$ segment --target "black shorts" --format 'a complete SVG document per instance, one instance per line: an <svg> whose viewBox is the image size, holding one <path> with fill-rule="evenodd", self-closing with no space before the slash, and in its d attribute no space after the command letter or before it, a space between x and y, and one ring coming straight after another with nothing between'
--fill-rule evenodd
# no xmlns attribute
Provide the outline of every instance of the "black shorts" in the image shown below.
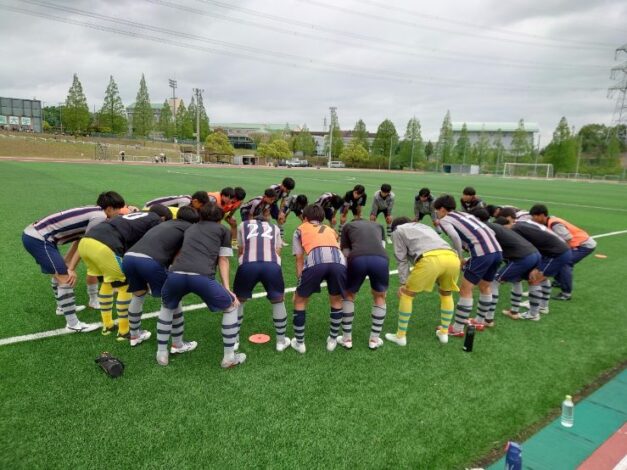
<svg viewBox="0 0 627 470"><path fill-rule="evenodd" d="M258 283L262 284L266 291L268 300L273 301L282 299L284 294L284 282L281 267L278 263L268 262L248 262L239 266L236 273L233 285L233 291L240 299L248 299L252 298L252 291Z"/></svg>
<svg viewBox="0 0 627 470"><path fill-rule="evenodd" d="M338 263L323 263L304 269L295 292L300 296L307 298L314 293L318 293L322 290L320 284L326 280L328 287L328 291L330 295L343 295L346 288L346 283L347 271L345 265Z"/></svg>

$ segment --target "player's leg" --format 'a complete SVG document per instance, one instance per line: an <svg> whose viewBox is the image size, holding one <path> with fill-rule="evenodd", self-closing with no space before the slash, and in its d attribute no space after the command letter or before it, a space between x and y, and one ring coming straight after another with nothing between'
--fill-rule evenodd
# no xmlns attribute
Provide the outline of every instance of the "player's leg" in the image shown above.
<svg viewBox="0 0 627 470"><path fill-rule="evenodd" d="M330 322L329 335L327 339L327 351L331 352L334 351L337 345L337 339L344 316L343 311L342 298L346 290L346 266L339 263L325 263L326 271L323 278L327 281L327 287L329 295L330 311Z"/></svg>
<svg viewBox="0 0 627 470"><path fill-rule="evenodd" d="M393 243L392 242L391 238L392 230L392 221L393 219L391 214L388 210L384 212L386 224L386 242L389 244Z"/></svg>
<svg viewBox="0 0 627 470"><path fill-rule="evenodd" d="M593 252L594 248L592 249L583 247L579 247L571 250L571 261L563 265L559 273L554 278L559 282L562 292L553 298L557 300L570 300L572 296L573 286L573 275L574 265L576 264Z"/></svg>
<svg viewBox="0 0 627 470"><path fill-rule="evenodd" d="M259 281L261 269L259 269L259 263L244 263L237 268L233 284L233 291L237 297L239 302L237 309L238 337L236 337L235 346L235 350L239 350L239 333L244 317L244 303L251 298L253 290Z"/></svg>
<svg viewBox="0 0 627 470"><path fill-rule="evenodd" d="M143 306L148 285L145 274L151 275L152 271L160 268L163 270L159 264L148 258L127 255L123 257L122 268L128 282L128 290L132 295L128 308L128 312L130 335L130 345L134 347L150 337L150 333L146 331L141 331L141 318L143 311ZM144 264L149 264L146 269L142 269ZM159 286L159 292L156 296L160 297L160 290L161 286Z"/></svg>
<svg viewBox="0 0 627 470"><path fill-rule="evenodd" d="M472 264L473 259L471 258L464 267L464 272L460 289L459 298L456 307L453 327L449 329L449 334L453 336L464 336L464 328L467 323L473 308L473 298L472 293L474 286L478 284L481 280L480 276L475 273Z"/></svg>
<svg viewBox="0 0 627 470"><path fill-rule="evenodd" d="M298 352L302 354L306 353L305 338L306 308L311 295L320 292L320 285L326 272L324 264L318 264L304 269L294 295L293 302L294 306L293 315L293 325L294 337L291 342L291 346Z"/></svg>
<svg viewBox="0 0 627 470"><path fill-rule="evenodd" d="M187 281L188 275L177 273L170 273L162 288L162 303L157 322L157 348L156 359L159 365L168 366L169 358L168 346L172 329L173 318L182 298L189 292L189 287Z"/></svg>
<svg viewBox="0 0 627 470"><path fill-rule="evenodd" d="M116 340L119 341L126 341L130 340L130 327L128 313L128 309L133 295L128 290L128 285L123 281L119 281L116 283L112 284L116 292L116 308L118 319L118 334Z"/></svg>
<svg viewBox="0 0 627 470"><path fill-rule="evenodd" d="M441 343L446 344L448 340L449 327L454 314L454 303L452 293L459 291L458 282L460 271L460 266L459 259L455 253L451 252L447 252L437 256L437 263L439 266L439 275L436 281L439 287L440 307L440 325L436 332L436 336Z"/></svg>
<svg viewBox="0 0 627 470"><path fill-rule="evenodd" d="M401 346L405 346L407 342L406 337L407 331L413 308L413 302L417 292L414 291L407 285L399 289L399 309L397 327L396 333L386 333L385 338Z"/></svg>
<svg viewBox="0 0 627 470"><path fill-rule="evenodd" d="M174 312L172 319L172 343L170 349L170 354L180 354L192 351L197 347L197 341L186 341L183 339L185 322L184 324L184 314L181 301L179 303Z"/></svg>
<svg viewBox="0 0 627 470"><path fill-rule="evenodd" d="M341 235L343 228L347 220L348 213L350 206L349 206L344 205L341 209L340 216L340 221L338 229L338 234L340 234Z"/></svg>
<svg viewBox="0 0 627 470"><path fill-rule="evenodd" d="M276 339L276 351L281 352L288 348L291 343L290 338L285 336L287 324L287 314L284 299L284 293L285 289L283 276L281 266L276 263L256 263L260 265L259 278L267 293L267 297L272 307L272 316L275 329Z"/></svg>
<svg viewBox="0 0 627 470"><path fill-rule="evenodd" d="M360 256L348 259L347 268L347 278L346 289L343 300L342 305L343 316L342 321L342 335L338 341L340 345L348 349L352 348L352 325L354 317L354 301L357 293L360 289L368 273L367 256Z"/></svg>
<svg viewBox="0 0 627 470"><path fill-rule="evenodd" d="M386 314L386 295L389 285L389 261L386 257L380 256L369 256L367 260L367 271L370 281L371 290L373 297L373 305L371 311L371 329L369 339L369 348L373 350L383 345L380 335Z"/></svg>
<svg viewBox="0 0 627 470"><path fill-rule="evenodd" d="M99 309L98 297L98 293L99 287L98 278L95 276L86 275L86 288L89 300L88 305L91 308L95 309Z"/></svg>

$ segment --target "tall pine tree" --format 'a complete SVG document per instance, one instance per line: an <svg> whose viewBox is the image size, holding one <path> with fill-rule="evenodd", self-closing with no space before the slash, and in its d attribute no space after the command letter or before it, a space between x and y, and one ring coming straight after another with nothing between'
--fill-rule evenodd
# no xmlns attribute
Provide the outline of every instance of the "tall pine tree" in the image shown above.
<svg viewBox="0 0 627 470"><path fill-rule="evenodd" d="M176 132L176 126L172 111L167 100L165 100L161 111L158 125L159 131L163 133L164 137L170 139L175 136Z"/></svg>
<svg viewBox="0 0 627 470"><path fill-rule="evenodd" d="M334 110L332 110L331 115L331 122L330 127L332 139L332 143L331 156L332 159L338 159L343 149L344 144L342 138L337 112ZM329 134L325 138L325 143L324 147L325 155L328 155L329 151Z"/></svg>
<svg viewBox="0 0 627 470"><path fill-rule="evenodd" d="M398 134L392 121L386 118L378 127L375 139L372 146L373 154L385 158L389 158L391 153L393 157L398 141Z"/></svg>
<svg viewBox="0 0 627 470"><path fill-rule="evenodd" d="M447 110L446 114L441 127L439 137L436 146L436 158L438 165L445 163L450 163L452 159L454 143L453 138L452 121L451 123L450 111Z"/></svg>
<svg viewBox="0 0 627 470"><path fill-rule="evenodd" d="M363 120L359 119L355 125L352 135L352 141L356 141L357 143L361 144L364 149L369 150L368 133L366 126Z"/></svg>
<svg viewBox="0 0 627 470"><path fill-rule="evenodd" d="M99 124L101 128L106 128L110 132L116 134L122 134L128 131L128 124L126 116L126 112L119 93L118 87L112 75L110 76L110 80L106 90L103 105L99 114Z"/></svg>
<svg viewBox="0 0 627 470"><path fill-rule="evenodd" d="M90 116L88 104L81 84L76 73L73 75L73 82L69 90L64 107L61 113L61 118L63 125L67 132L75 134L86 132L90 122Z"/></svg>
<svg viewBox="0 0 627 470"><path fill-rule="evenodd" d="M568 123L565 117L562 117L559 122L553 134L552 142L557 143L558 144L564 140L571 138L571 131L569 127Z"/></svg>
<svg viewBox="0 0 627 470"><path fill-rule="evenodd" d="M469 137L466 123L463 123L461 131L454 148L454 161L458 163L466 163L470 156L470 150L471 150Z"/></svg>
<svg viewBox="0 0 627 470"><path fill-rule="evenodd" d="M400 151L402 164L408 166L412 169L414 168L416 163L424 160L424 147L422 138L420 121L414 116L408 122L403 142L402 142Z"/></svg>
<svg viewBox="0 0 627 470"><path fill-rule="evenodd" d="M137 94L132 119L133 135L144 137L148 136L154 127L154 116L144 75L143 73L140 82L140 87Z"/></svg>
<svg viewBox="0 0 627 470"><path fill-rule="evenodd" d="M197 105L200 111L200 137L201 141L205 141L206 137L210 134L210 122L204 104L202 94L199 94L198 102Z"/></svg>

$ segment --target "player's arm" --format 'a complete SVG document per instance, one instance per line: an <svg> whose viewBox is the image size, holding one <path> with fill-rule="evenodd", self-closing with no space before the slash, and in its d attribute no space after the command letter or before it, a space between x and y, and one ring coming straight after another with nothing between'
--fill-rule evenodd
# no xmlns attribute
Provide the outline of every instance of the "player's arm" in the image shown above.
<svg viewBox="0 0 627 470"><path fill-rule="evenodd" d="M300 231L298 228L294 233L292 242L292 252L295 257L296 263L296 269L297 279L301 277L304 266L304 257L305 253L301 241Z"/></svg>
<svg viewBox="0 0 627 470"><path fill-rule="evenodd" d="M551 225L551 230L554 232L561 238L565 241L568 242L573 238L572 235L567 228L563 224L559 223L555 223Z"/></svg>
<svg viewBox="0 0 627 470"><path fill-rule="evenodd" d="M401 235L398 231L394 231L392 234L393 245L394 249L394 254L397 261L397 265L399 277L399 281L401 286L405 285L410 272L409 268L409 264L408 253L407 247Z"/></svg>
<svg viewBox="0 0 627 470"><path fill-rule="evenodd" d="M237 235L236 238L238 246L238 257L243 255L243 249L244 251L243 244L243 223L238 227L237 231Z"/></svg>
<svg viewBox="0 0 627 470"><path fill-rule="evenodd" d="M73 242L69 250L68 251L69 259L66 260L66 264L68 272L68 284L74 285L76 281L76 275L75 270L77 265L80 260L80 255L78 251L78 246L79 240Z"/></svg>
<svg viewBox="0 0 627 470"><path fill-rule="evenodd" d="M348 235L348 230L344 229L341 234L340 239L340 248L345 257L349 257L348 256L352 248L352 245Z"/></svg>
<svg viewBox="0 0 627 470"><path fill-rule="evenodd" d="M450 223L445 220L440 220L439 226L450 239L453 245L454 250L457 252L461 262L463 263L464 257L463 245L461 239L458 234L454 227Z"/></svg>

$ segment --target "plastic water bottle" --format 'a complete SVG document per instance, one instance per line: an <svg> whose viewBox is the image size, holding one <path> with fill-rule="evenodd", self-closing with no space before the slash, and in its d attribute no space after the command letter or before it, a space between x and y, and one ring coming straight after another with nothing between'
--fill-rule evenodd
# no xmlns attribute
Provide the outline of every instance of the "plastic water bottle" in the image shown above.
<svg viewBox="0 0 627 470"><path fill-rule="evenodd" d="M505 470L522 470L522 448L520 444L515 442L509 441L506 446Z"/></svg>
<svg viewBox="0 0 627 470"><path fill-rule="evenodd" d="M466 352L472 352L475 334L475 326L470 324L469 324L466 329L465 339L464 341L463 350Z"/></svg>
<svg viewBox="0 0 627 470"><path fill-rule="evenodd" d="M568 428L572 427L574 424L574 404L570 395L566 395L565 399L562 404L561 425Z"/></svg>

